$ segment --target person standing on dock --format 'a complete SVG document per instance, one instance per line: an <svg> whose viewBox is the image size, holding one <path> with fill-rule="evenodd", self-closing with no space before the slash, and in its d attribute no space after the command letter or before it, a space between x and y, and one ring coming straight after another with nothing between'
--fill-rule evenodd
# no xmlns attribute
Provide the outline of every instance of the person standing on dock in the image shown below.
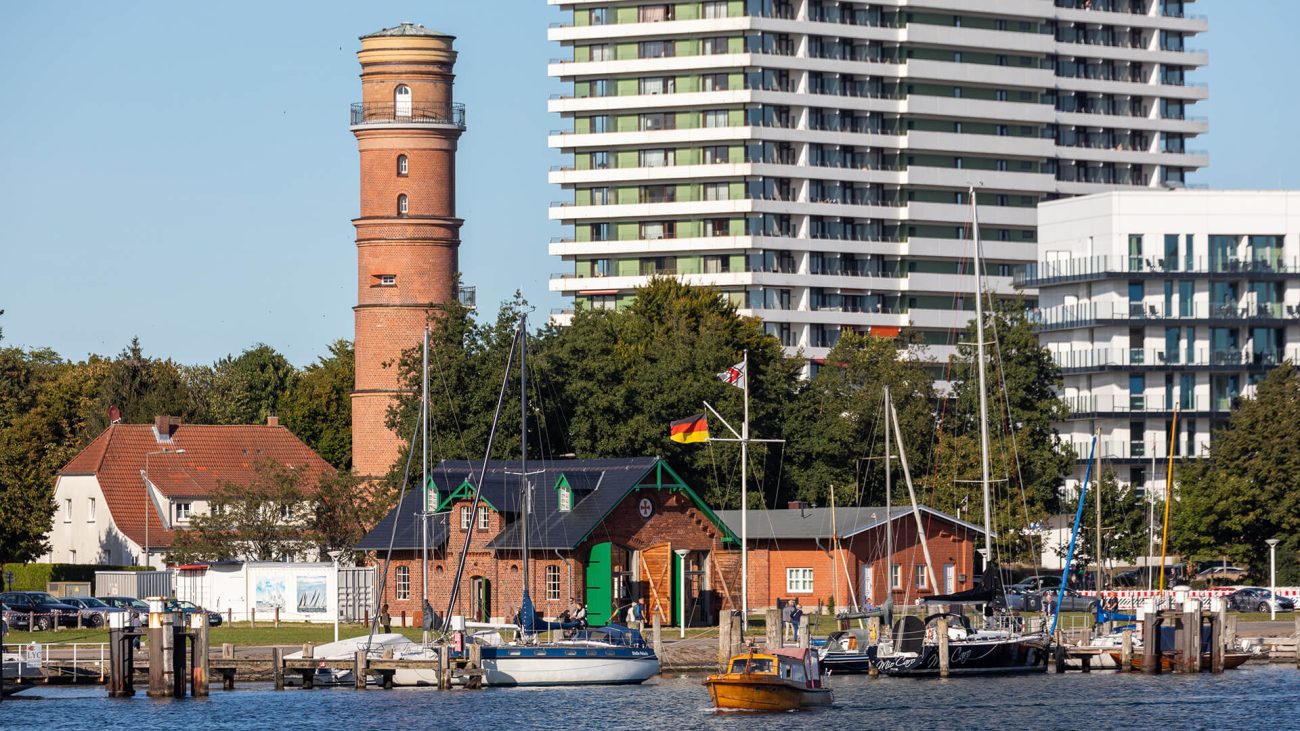
<svg viewBox="0 0 1300 731"><path fill-rule="evenodd" d="M783 640L787 638L792 634L792 624L794 608L794 600L788 600L783 605L781 611L782 633Z"/></svg>
<svg viewBox="0 0 1300 731"><path fill-rule="evenodd" d="M391 616L389 610L389 605L386 603L382 605L380 614L378 619L384 633L391 633Z"/></svg>

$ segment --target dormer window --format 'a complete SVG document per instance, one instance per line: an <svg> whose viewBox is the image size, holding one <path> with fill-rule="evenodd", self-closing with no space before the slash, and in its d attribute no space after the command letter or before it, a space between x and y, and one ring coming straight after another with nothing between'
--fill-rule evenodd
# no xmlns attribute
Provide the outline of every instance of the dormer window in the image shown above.
<svg viewBox="0 0 1300 731"><path fill-rule="evenodd" d="M177 522L188 522L191 516L191 503L187 502L177 502L175 505L175 518Z"/></svg>
<svg viewBox="0 0 1300 731"><path fill-rule="evenodd" d="M487 531L490 526L490 517L489 512L485 509L480 508L477 522L479 531Z"/></svg>
<svg viewBox="0 0 1300 731"><path fill-rule="evenodd" d="M472 516L472 511L470 507L466 506L462 506L460 509L460 527L462 531L469 531L471 526Z"/></svg>
<svg viewBox="0 0 1300 731"><path fill-rule="evenodd" d="M558 492L558 510L562 512L569 512L572 507L572 491L570 487L566 486L560 486Z"/></svg>

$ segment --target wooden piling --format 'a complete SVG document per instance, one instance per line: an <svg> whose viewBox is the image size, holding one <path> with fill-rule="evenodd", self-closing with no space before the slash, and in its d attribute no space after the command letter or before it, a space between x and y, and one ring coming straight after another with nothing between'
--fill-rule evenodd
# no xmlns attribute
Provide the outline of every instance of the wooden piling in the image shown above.
<svg viewBox="0 0 1300 731"><path fill-rule="evenodd" d="M354 689L359 690L365 690L367 683L367 658L365 649L359 649L355 651L354 660L354 666L353 670L354 676Z"/></svg>
<svg viewBox="0 0 1300 731"><path fill-rule="evenodd" d="M1127 629L1122 632L1120 665L1119 670L1122 673L1130 672L1132 668L1132 659L1133 643L1132 630Z"/></svg>
<svg viewBox="0 0 1300 731"><path fill-rule="evenodd" d="M1295 619L1295 631L1293 635L1295 651L1295 657L1297 669L1300 669L1300 614Z"/></svg>
<svg viewBox="0 0 1300 731"><path fill-rule="evenodd" d="M935 627L938 643L939 674L941 678L945 678L949 677L949 648L948 627L947 618L941 617L936 620Z"/></svg>
<svg viewBox="0 0 1300 731"><path fill-rule="evenodd" d="M1235 645L1237 637L1238 623L1238 616L1235 614L1227 614L1225 610L1225 625L1223 635L1223 639L1225 647L1231 647Z"/></svg>
<svg viewBox="0 0 1300 731"><path fill-rule="evenodd" d="M273 681L275 690L284 690L285 686L284 681L284 667L282 655L282 649L278 647L273 647L271 651L271 658Z"/></svg>
<svg viewBox="0 0 1300 731"><path fill-rule="evenodd" d="M440 648L438 659L438 686L440 690L450 690L451 686L450 655L450 645L444 643Z"/></svg>
<svg viewBox="0 0 1300 731"><path fill-rule="evenodd" d="M1211 646L1210 650L1211 656L1211 673L1218 674L1224 672L1224 654L1225 648L1222 640L1223 634L1223 624L1224 612L1210 613L1211 633Z"/></svg>
<svg viewBox="0 0 1300 731"><path fill-rule="evenodd" d="M149 665L149 688L146 694L150 697L166 697L170 692L166 679L166 658L164 642L164 634L161 619L162 614L150 612L147 634Z"/></svg>
<svg viewBox="0 0 1300 731"><path fill-rule="evenodd" d="M662 659L664 652L662 637L661 617L659 613L655 612L653 617L652 628L652 644L655 654Z"/></svg>
<svg viewBox="0 0 1300 731"><path fill-rule="evenodd" d="M222 648L222 659L234 659L234 647L233 643L223 643Z"/></svg>
<svg viewBox="0 0 1300 731"><path fill-rule="evenodd" d="M1193 674L1200 671L1201 640L1201 616L1200 611L1195 612L1184 612L1183 619L1185 640L1186 644L1182 658L1183 672Z"/></svg>
<svg viewBox="0 0 1300 731"><path fill-rule="evenodd" d="M1144 616L1142 623L1142 637L1143 647L1142 670L1144 674L1160 674L1160 655L1162 651L1159 628L1161 624L1157 613L1149 613Z"/></svg>
<svg viewBox="0 0 1300 731"><path fill-rule="evenodd" d="M767 646L768 650L783 647L783 632L781 610L774 608L768 608L765 613L765 629Z"/></svg>
<svg viewBox="0 0 1300 731"><path fill-rule="evenodd" d="M303 643L302 648L303 658L309 659L314 657L314 647L313 643L307 642L308 643Z"/></svg>
<svg viewBox="0 0 1300 731"><path fill-rule="evenodd" d="M810 617L806 615L800 617L799 623L796 628L796 633L798 641L798 646L803 649L809 648L811 644L811 638Z"/></svg>
<svg viewBox="0 0 1300 731"><path fill-rule="evenodd" d="M191 692L194 697L207 697L209 693L210 667L209 652L209 627L205 613L195 613L192 618L192 623L194 635L192 647L192 667Z"/></svg>
<svg viewBox="0 0 1300 731"><path fill-rule="evenodd" d="M725 669L726 664L731 656L733 643L732 632L734 624L734 618L729 610L720 612L719 625L718 664Z"/></svg>
<svg viewBox="0 0 1300 731"><path fill-rule="evenodd" d="M278 607L274 607L273 623L273 627L278 629L280 625L280 607L276 606Z"/></svg>
<svg viewBox="0 0 1300 731"><path fill-rule="evenodd" d="M187 666L187 654L188 636L182 614L177 613L172 615L173 619L171 629L172 640L170 657L171 669L172 697L179 698L185 698L189 674Z"/></svg>

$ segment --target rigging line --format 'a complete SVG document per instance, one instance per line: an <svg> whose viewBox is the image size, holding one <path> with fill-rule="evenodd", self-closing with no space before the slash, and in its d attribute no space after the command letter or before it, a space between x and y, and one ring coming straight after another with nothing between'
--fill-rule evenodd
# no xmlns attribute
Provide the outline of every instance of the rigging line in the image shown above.
<svg viewBox="0 0 1300 731"><path fill-rule="evenodd" d="M454 401L446 373L448 365L446 361L448 354L441 348L434 348L440 360L438 371L440 382L444 389L447 404L451 406L450 411L451 420L455 428L458 440L460 442L462 455L466 462L470 462L472 458L465 440L464 429L460 422L458 413L454 406Z"/></svg>
<svg viewBox="0 0 1300 731"><path fill-rule="evenodd" d="M487 467L491 457L492 449L510 380L510 372L520 337L525 337L522 318L508 354L501 387L483 458L478 480L474 486L474 497L470 517L470 526L474 526L480 506ZM443 631L449 631L452 613L459 596L460 586L474 530L467 530L462 550L458 560L457 570L449 591L448 611L445 617Z"/></svg>
<svg viewBox="0 0 1300 731"><path fill-rule="evenodd" d="M418 423L413 426L412 435L410 442L395 514L383 567L380 577L377 595L382 598L385 592L389 567L391 563L397 528L402 516L401 508L407 489L413 457L415 452L414 448L420 431ZM371 645L379 624L379 613L375 612L367 639L367 646ZM426 529L426 521L421 520L421 527Z"/></svg>

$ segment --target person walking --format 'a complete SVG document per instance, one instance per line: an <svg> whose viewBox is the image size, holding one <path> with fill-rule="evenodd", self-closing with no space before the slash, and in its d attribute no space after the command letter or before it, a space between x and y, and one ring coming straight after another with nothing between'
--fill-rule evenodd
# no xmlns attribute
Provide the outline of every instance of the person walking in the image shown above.
<svg viewBox="0 0 1300 731"><path fill-rule="evenodd" d="M636 602L630 605L627 613L628 619L628 626L633 629L640 631L644 629L645 613L644 598L639 598Z"/></svg>
<svg viewBox="0 0 1300 731"><path fill-rule="evenodd" d="M391 633L391 617L388 603L383 603L380 614L378 619L384 633Z"/></svg>
<svg viewBox="0 0 1300 731"><path fill-rule="evenodd" d="M792 632L792 623L794 607L794 600L785 600L781 608L782 636L783 642ZM780 598L777 603L781 603Z"/></svg>

